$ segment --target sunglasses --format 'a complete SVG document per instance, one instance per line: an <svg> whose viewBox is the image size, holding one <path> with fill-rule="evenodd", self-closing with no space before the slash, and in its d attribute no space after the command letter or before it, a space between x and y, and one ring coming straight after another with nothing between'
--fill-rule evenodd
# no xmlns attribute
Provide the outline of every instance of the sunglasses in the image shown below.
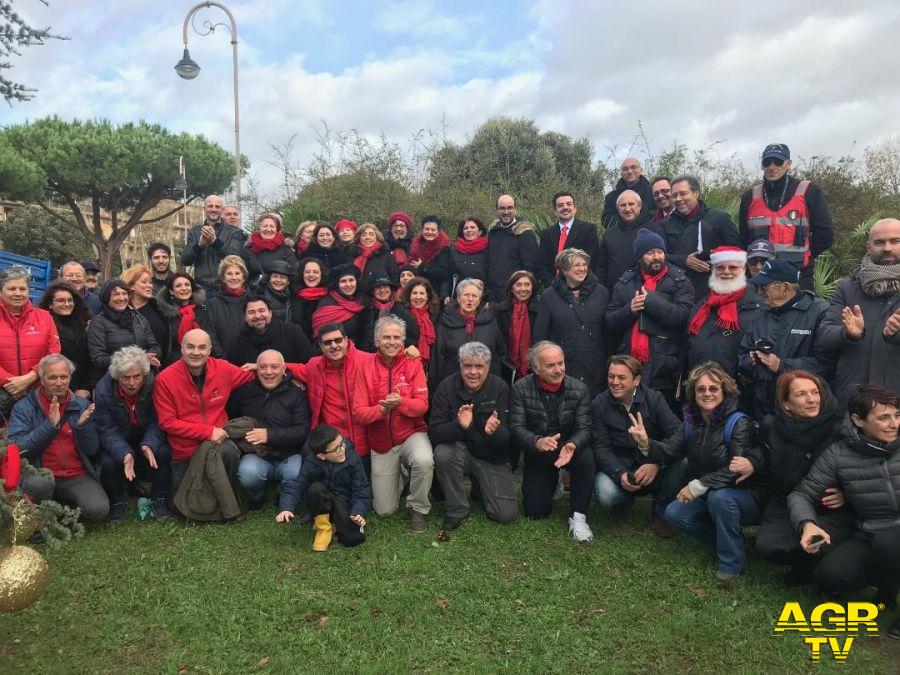
<svg viewBox="0 0 900 675"><path fill-rule="evenodd" d="M767 168L773 164L778 167L780 167L784 165L785 160L777 158L766 158L762 160L762 167Z"/></svg>
<svg viewBox="0 0 900 675"><path fill-rule="evenodd" d="M326 340L321 340L321 344L324 346L337 345L343 344L345 338L343 336L337 338Z"/></svg>

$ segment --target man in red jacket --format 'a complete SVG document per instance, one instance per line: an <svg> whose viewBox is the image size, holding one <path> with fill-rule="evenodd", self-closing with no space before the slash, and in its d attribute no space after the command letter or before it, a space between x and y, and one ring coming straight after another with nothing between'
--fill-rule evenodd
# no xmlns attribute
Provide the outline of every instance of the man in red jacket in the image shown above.
<svg viewBox="0 0 900 675"><path fill-rule="evenodd" d="M401 464L409 470L410 482L407 504L412 512L410 526L411 532L423 532L427 526L427 516L430 511L429 493L433 478L434 460L424 416L428 408L428 392L424 373L419 357L408 357L404 352L405 322L393 315L387 315L376 322L374 331L377 353L361 353L352 395L354 417L368 427L369 446L373 452L371 457L372 489L374 508L379 515L389 515L398 509L401 490Z"/></svg>
<svg viewBox="0 0 900 675"><path fill-rule="evenodd" d="M331 323L323 326L319 332L318 340L322 355L314 357L305 364L286 364L286 368L294 378L306 387L311 416L311 430L323 424L336 427L343 437L351 440L357 453L362 458L367 477L371 476L370 454L366 427L354 418L352 408L352 394L361 354L347 335L342 323Z"/></svg>
<svg viewBox="0 0 900 675"><path fill-rule="evenodd" d="M157 378L153 393L160 428L165 432L172 451L173 494L177 490L196 448L204 441L213 441L222 445L220 453L232 484L236 486L237 471L241 453L222 428L227 421L226 404L233 390L254 379L255 374L233 365L224 360L211 357L211 340L209 334L199 328L187 331L181 343L182 358L162 371Z"/></svg>

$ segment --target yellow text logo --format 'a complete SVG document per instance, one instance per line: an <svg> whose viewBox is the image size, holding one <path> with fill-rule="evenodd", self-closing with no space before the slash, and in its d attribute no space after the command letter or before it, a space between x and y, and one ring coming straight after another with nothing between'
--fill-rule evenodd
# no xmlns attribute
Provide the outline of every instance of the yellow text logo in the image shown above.
<svg viewBox="0 0 900 675"><path fill-rule="evenodd" d="M874 636L878 635L877 619L879 607L874 604L866 602L851 602L844 605L833 602L822 603L813 608L807 616L798 602L789 602L784 605L774 629L775 635L793 632L799 633L810 647L811 657L814 662L820 661L822 652L827 649L838 662L847 661L855 636L859 634L862 627L867 635Z"/></svg>

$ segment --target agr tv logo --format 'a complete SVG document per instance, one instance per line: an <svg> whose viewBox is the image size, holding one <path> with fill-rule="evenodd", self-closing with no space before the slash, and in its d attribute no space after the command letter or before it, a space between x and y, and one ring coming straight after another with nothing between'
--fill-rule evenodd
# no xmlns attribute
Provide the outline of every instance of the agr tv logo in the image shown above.
<svg viewBox="0 0 900 675"><path fill-rule="evenodd" d="M789 602L784 605L774 631L776 635L791 632L796 632L804 636L804 640L810 647L812 662L819 662L823 651L827 649L839 663L847 660L856 635L860 634L860 627L864 628L866 636L877 636L878 630L876 621L879 611L883 606L865 602L848 602L846 606L833 602L822 603L813 608L809 615L808 621L799 603Z"/></svg>

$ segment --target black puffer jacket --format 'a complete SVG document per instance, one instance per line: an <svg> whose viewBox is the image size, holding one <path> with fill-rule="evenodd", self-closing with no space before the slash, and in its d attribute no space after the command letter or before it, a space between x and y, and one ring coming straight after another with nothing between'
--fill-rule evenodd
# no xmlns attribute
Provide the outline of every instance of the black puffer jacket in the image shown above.
<svg viewBox="0 0 900 675"><path fill-rule="evenodd" d="M123 347L130 346L137 346L149 353L160 355L161 351L148 322L137 312L129 307L125 311L131 318L130 327L124 327L111 319L102 311L92 319L88 328L87 339L90 356L95 370L96 380L104 375L110 364L112 354Z"/></svg>
<svg viewBox="0 0 900 675"><path fill-rule="evenodd" d="M807 291L800 291L793 300L778 308L762 307L749 325L743 328L739 361L740 372L743 376L754 380L754 418L759 419L775 412L775 382L780 374L793 370L807 370L828 379L832 358L826 349L820 331L820 325L828 309L828 303ZM752 364L749 354L755 342L760 339L766 339L775 344L774 352L781 360L780 369L776 374L760 363Z"/></svg>
<svg viewBox="0 0 900 675"><path fill-rule="evenodd" d="M255 363L259 355L264 351L272 349L281 353L285 361L291 363L306 363L313 355L313 349L301 327L296 324L273 318L264 332L260 332L245 323L237 339L232 345L227 354L227 360L235 365L241 366L247 363Z"/></svg>
<svg viewBox="0 0 900 675"><path fill-rule="evenodd" d="M680 373L688 319L694 300L693 287L681 269L670 264L668 273L658 284L657 290L649 293L643 311L658 324L670 331L670 337L654 336L650 337L650 360L644 367L642 381L651 388L661 390L673 390ZM622 336L618 353L631 354L631 329L639 317L630 311L630 303L635 294L643 285L643 278L635 268L624 274L615 287L606 314L606 327Z"/></svg>
<svg viewBox="0 0 900 675"><path fill-rule="evenodd" d="M407 307L403 305L401 301L395 301L390 310L385 312L384 315L392 314L405 322L406 327L404 344L406 347L418 345L419 337L419 330L417 322ZM374 346L374 327L376 322L382 316L381 311L373 306L368 306L361 312L365 317L366 332L363 340L364 344L369 344Z"/></svg>
<svg viewBox="0 0 900 675"><path fill-rule="evenodd" d="M758 479L755 474L738 485L734 480L738 477L728 469L730 462L734 457L742 456L750 460L757 473L764 463L758 444L756 427L747 417L740 418L734 426L730 445L726 444L724 434L728 417L737 410L735 400L723 402L714 412L709 423L705 423L693 402L685 406L685 421L673 435L662 441L652 440L648 458L653 462L669 464L687 457L690 478L698 480L705 488L712 489L735 487L749 489L756 500L760 503L761 492L757 485ZM686 437L687 424L691 427L690 436Z"/></svg>
<svg viewBox="0 0 900 675"><path fill-rule="evenodd" d="M762 471L763 481L774 497L784 500L806 474L824 450L840 438L843 419L837 401L829 393L821 405L820 415L812 419L799 419L790 417L780 408L772 415L766 416L760 425L759 437L762 454L765 463Z"/></svg>
<svg viewBox="0 0 900 675"><path fill-rule="evenodd" d="M555 400L559 401L558 420L559 435L558 449L570 441L576 445L576 452L591 452L590 443L591 436L590 395L586 385L576 379L566 376L561 390L557 395L545 393L539 386L537 377L532 373L515 383L511 389L509 416L510 435L513 443L524 452L529 461L538 461L553 464L559 456L559 450L545 453L538 451L535 445L540 438L547 435L551 414L547 407Z"/></svg>
<svg viewBox="0 0 900 675"><path fill-rule="evenodd" d="M820 325L820 334L824 349L839 352L834 380L835 393L840 403L846 404L854 387L859 384L880 384L895 392L900 391L900 330L891 337L884 337L883 328L888 318L900 308L900 293L882 297L869 297L864 293L856 270L851 276L841 280L830 300L829 308ZM852 307L859 304L865 320L865 332L859 340L850 340L843 331L842 312L844 307Z"/></svg>
<svg viewBox="0 0 900 675"><path fill-rule="evenodd" d="M259 291L268 301L273 318L284 320L298 325L302 325L303 312L302 301L289 287L283 292L276 291L269 286L267 282L267 277L263 277L259 286Z"/></svg>
<svg viewBox="0 0 900 675"><path fill-rule="evenodd" d="M499 220L494 221L488 231L488 255L490 274L489 299L493 304L505 299L505 287L511 275L516 271L524 269L536 274L539 262L539 254L538 237L533 224L525 220L517 219L508 226L503 226Z"/></svg>
<svg viewBox="0 0 900 675"><path fill-rule="evenodd" d="M455 246L450 248L450 276L441 292L442 297L452 297L456 283L465 279L472 278L482 280L487 290L489 281L489 268L488 249L478 253L468 254L462 254Z"/></svg>
<svg viewBox="0 0 900 675"><path fill-rule="evenodd" d="M611 291L624 273L636 264L634 253L634 243L638 230L643 228L662 234L661 228L655 221L653 213L642 212L633 223L626 223L616 215L612 220L600 242L598 258L595 268L599 281Z"/></svg>
<svg viewBox="0 0 900 675"><path fill-rule="evenodd" d="M180 350L173 353L171 346L176 339L171 335L172 327L168 319L159 306L156 298L152 298L136 311L146 320L157 341L161 352L158 356L163 368L181 357Z"/></svg>
<svg viewBox="0 0 900 675"><path fill-rule="evenodd" d="M457 373L441 382L432 396L428 433L433 446L445 443L462 442L475 458L495 464L502 464L508 462L509 420L508 414L510 387L500 378L489 374L481 388L473 394L466 389L461 376ZM460 406L473 404L473 423L465 430L458 422L457 416ZM500 426L492 435L485 435L484 427L495 410L498 414Z"/></svg>
<svg viewBox="0 0 900 675"><path fill-rule="evenodd" d="M444 308L435 324L436 339L432 347L428 376L429 388L432 392L441 381L450 375L459 371L458 353L460 346L470 341L482 342L491 350L492 356L490 367L491 374L500 376L501 356L506 354L503 338L494 311L484 307L479 308L476 315L474 333L471 339L467 339L464 320L458 313L458 304L453 301Z"/></svg>
<svg viewBox="0 0 900 675"><path fill-rule="evenodd" d="M181 317L178 312L179 308L166 288L162 288L156 295L157 306L169 322L171 328L170 333L171 342L169 350L173 362L180 358L180 346L177 336L181 321ZM195 319L201 328L209 332L209 325L205 289L198 288L193 293L191 302L195 307Z"/></svg>
<svg viewBox="0 0 900 675"><path fill-rule="evenodd" d="M561 346L565 356L567 374L587 384L592 397L603 388L605 381L605 358L603 342L603 322L610 294L593 273L589 272L577 298L563 275L559 275L543 295L539 304L533 332L533 341L550 340Z"/></svg>
<svg viewBox="0 0 900 675"><path fill-rule="evenodd" d="M221 293L208 302L207 307L208 331L212 337L213 356L225 358L231 348L237 341L241 331L245 325L244 317L246 301L249 296L246 292L243 296L233 296Z"/></svg>
<svg viewBox="0 0 900 675"><path fill-rule="evenodd" d="M274 390L267 390L255 379L232 392L227 405L227 410L230 418L250 417L258 421L260 427L267 429L268 439L266 445L269 449L268 460L281 461L292 455L300 453L310 430L310 409L305 391L293 383L290 375L286 375L283 381Z"/></svg>
<svg viewBox="0 0 900 675"><path fill-rule="evenodd" d="M702 241L702 250L707 252L724 245L742 247L742 240L728 212L710 207L701 200L699 212L690 217L685 217L676 210L661 224L667 244L667 260L685 270L694 287L696 297L707 294L709 273L701 273L686 269L686 259L688 254L697 252L700 242L698 235L698 224Z"/></svg>
<svg viewBox="0 0 900 675"><path fill-rule="evenodd" d="M816 461L788 498L792 524L799 530L805 520L816 522L816 505L827 487L841 487L846 499L857 515L857 527L869 533L900 526L900 439L887 445L870 440L862 435L849 419L845 418L841 433L841 439L827 448Z"/></svg>
<svg viewBox="0 0 900 675"><path fill-rule="evenodd" d="M741 339L744 331L755 318L762 305L754 286L748 284L743 297L738 303L738 321L741 329L735 331L727 330L717 325L718 316L713 308L697 335L688 334L688 344L686 368L688 372L697 365L709 361L717 362L732 376L737 375ZM690 316L694 317L706 301L706 297L692 308Z"/></svg>
<svg viewBox="0 0 900 675"><path fill-rule="evenodd" d="M366 288L371 278L382 277L387 277L396 284L399 283L399 269L392 254L389 250L387 244L382 244L378 251L367 260L364 268L359 278L359 287ZM355 245L351 250L352 252L346 260L346 262L353 263L354 259L360 254L358 249ZM330 265L329 269L334 269ZM435 286L436 290L440 286Z"/></svg>
<svg viewBox="0 0 900 675"><path fill-rule="evenodd" d="M347 250L336 243L330 248L324 248L316 242L311 242L303 257L314 257L320 260L326 264L329 271L339 265L353 261L347 258Z"/></svg>

